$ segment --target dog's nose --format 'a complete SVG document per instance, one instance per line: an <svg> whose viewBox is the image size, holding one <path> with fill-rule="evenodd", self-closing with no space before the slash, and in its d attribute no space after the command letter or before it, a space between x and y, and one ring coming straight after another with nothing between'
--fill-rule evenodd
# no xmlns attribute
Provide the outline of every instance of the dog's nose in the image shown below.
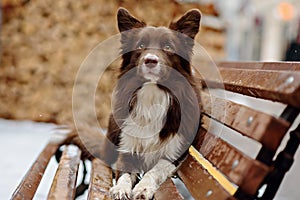
<svg viewBox="0 0 300 200"><path fill-rule="evenodd" d="M149 68L153 68L157 66L159 58L157 58L159 57L153 54L147 54L144 58L144 62L145 66Z"/></svg>
<svg viewBox="0 0 300 200"><path fill-rule="evenodd" d="M148 59L150 58L146 59L145 58L144 64L145 62L146 67L151 68L153 68L157 65L158 61L159 60L153 59Z"/></svg>

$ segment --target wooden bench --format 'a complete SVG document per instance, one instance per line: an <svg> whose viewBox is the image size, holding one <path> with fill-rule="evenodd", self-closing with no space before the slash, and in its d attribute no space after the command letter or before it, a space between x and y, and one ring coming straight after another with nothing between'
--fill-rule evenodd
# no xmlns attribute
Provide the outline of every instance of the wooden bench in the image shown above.
<svg viewBox="0 0 300 200"><path fill-rule="evenodd" d="M184 183L194 199L212 199L216 200L235 199L273 199L285 174L290 168L293 162L293 157L300 142L300 125L296 123L296 128L290 132L290 137L282 152L275 154L283 138L287 133L298 115L300 110L300 63L235 63L225 62L218 65L223 81L212 78L202 80L204 86L208 86L209 90L204 87L202 92L203 109L204 115L203 119L204 123L200 130L201 137L197 137L189 151L190 153L178 170L177 175ZM80 160L81 151L76 145L70 145L65 148L50 190L48 195L48 199L74 199L76 187L76 182ZM13 194L12 199L32 199L35 193L49 161L60 145L49 143L40 154ZM98 159L93 159L88 193L88 199L109 199L109 189L112 185L113 178L111 169ZM261 99L271 100L263 103L272 105L274 101L284 104L285 108L280 115L276 116L263 111L254 109L236 102L213 94L214 88L219 92L224 90ZM260 144L257 156L252 157L244 153L243 146L239 149L222 138L209 125L214 123L227 130L234 130L235 134L244 136ZM154 199L183 199L172 180L168 179L160 188ZM264 185L263 195L257 192ZM221 112L212 112L213 109Z"/></svg>

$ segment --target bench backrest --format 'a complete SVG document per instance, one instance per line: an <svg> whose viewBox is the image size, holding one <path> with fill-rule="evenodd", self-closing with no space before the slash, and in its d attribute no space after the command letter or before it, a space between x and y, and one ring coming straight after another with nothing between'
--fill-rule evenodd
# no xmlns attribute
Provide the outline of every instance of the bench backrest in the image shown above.
<svg viewBox="0 0 300 200"><path fill-rule="evenodd" d="M277 162L272 160L283 138L289 129L299 112L300 104L300 63L233 63L227 62L218 64L219 71L223 80L208 78L202 80L204 86L208 86L209 90L204 89L201 96L202 100L204 116L204 124L200 131L200 137L195 141L193 149L188 159L179 170L178 174L185 183L193 196L197 199L217 199L215 200L229 199L233 197L241 199L254 199L257 195L258 189L264 184L268 184L266 177L271 175ZM285 104L286 108L280 116L275 116L209 93L214 88L224 90L257 98L279 102ZM243 149L238 149L220 137L218 137L219 133L214 133L209 130L209 125L212 121L216 121L244 136L261 144L260 150L256 158L252 158L243 153ZM271 194L267 194L264 199L272 199L277 189ZM208 161L212 166L208 166L204 163ZM275 188L270 184L273 190Z"/></svg>

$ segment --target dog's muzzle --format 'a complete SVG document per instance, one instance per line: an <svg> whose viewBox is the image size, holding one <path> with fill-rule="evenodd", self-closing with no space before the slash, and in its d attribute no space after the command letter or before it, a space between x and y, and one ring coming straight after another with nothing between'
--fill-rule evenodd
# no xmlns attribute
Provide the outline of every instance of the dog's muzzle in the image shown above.
<svg viewBox="0 0 300 200"><path fill-rule="evenodd" d="M152 53L148 53L141 59L143 59L141 67L142 76L146 79L152 81L157 81L160 77L161 68L160 59L158 56Z"/></svg>

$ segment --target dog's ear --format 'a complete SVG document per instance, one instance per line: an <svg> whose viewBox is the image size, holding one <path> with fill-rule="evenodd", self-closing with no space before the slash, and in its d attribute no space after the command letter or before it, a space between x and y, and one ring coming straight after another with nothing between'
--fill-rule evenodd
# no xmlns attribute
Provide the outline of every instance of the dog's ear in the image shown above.
<svg viewBox="0 0 300 200"><path fill-rule="evenodd" d="M117 18L119 31L121 32L129 30L135 28L141 28L147 25L144 22L140 21L134 17L129 13L127 9L121 7L121 8L118 9Z"/></svg>
<svg viewBox="0 0 300 200"><path fill-rule="evenodd" d="M192 9L187 12L177 21L170 24L169 28L176 31L180 32L188 36L193 39L195 37L199 30L200 25L201 15L200 11L197 9Z"/></svg>

